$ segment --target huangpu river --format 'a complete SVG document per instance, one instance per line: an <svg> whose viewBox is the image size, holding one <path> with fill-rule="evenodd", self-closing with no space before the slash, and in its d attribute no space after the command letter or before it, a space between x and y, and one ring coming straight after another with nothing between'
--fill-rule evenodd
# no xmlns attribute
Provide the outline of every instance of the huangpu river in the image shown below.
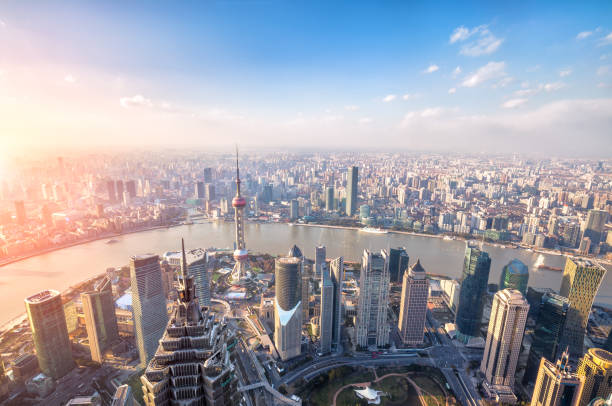
<svg viewBox="0 0 612 406"><path fill-rule="evenodd" d="M150 253L162 254L167 251L179 250L181 237L185 238L186 248L232 248L234 238L234 223L213 222L158 229L115 237L116 243L107 244L107 240L99 240L51 252L0 267L0 294L2 306L0 312L0 326L25 313L24 298L44 289L54 289L62 291L82 281L104 272L106 268L126 265L131 255ZM427 272L457 278L461 277L465 241L393 233L381 234L366 233L355 230L280 224L268 224L246 223L246 243L250 251L285 255L293 244L297 244L308 258L314 258L314 247L321 244L327 246L327 258L344 256L346 260L359 261L364 248L376 250L384 248L405 246L412 265L418 257ZM537 269L537 265L543 264L554 267L564 268L565 256L536 253L520 249L506 248L496 245L484 244L484 250L490 254L492 261L489 282L498 283L502 267L514 258L518 258L530 267L529 286L548 287L559 290L562 272ZM608 271L595 302L612 304L612 270Z"/></svg>

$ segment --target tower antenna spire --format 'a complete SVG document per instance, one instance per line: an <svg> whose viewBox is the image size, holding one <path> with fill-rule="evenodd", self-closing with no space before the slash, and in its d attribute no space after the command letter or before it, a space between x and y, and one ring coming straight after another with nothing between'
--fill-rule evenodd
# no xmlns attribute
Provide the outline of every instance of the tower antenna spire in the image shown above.
<svg viewBox="0 0 612 406"><path fill-rule="evenodd" d="M187 272L187 266L186 255L185 251L184 238L181 238L182 250L181 274L183 282L182 282L184 286L186 286Z"/></svg>
<svg viewBox="0 0 612 406"><path fill-rule="evenodd" d="M240 186L239 167L238 150L238 146L236 144L235 148L236 152L236 176L237 192L237 196L240 196Z"/></svg>

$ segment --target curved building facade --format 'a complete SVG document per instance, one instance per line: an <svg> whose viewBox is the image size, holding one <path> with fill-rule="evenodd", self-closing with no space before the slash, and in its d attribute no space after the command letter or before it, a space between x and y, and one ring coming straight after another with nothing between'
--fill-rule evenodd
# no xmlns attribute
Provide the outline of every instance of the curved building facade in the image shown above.
<svg viewBox="0 0 612 406"><path fill-rule="evenodd" d="M524 295L526 294L529 276L528 267L521 261L517 259L514 259L503 268L500 278L499 290L508 289L515 289L519 291Z"/></svg>
<svg viewBox="0 0 612 406"><path fill-rule="evenodd" d="M302 259L295 257L283 257L277 259L275 265L275 287L276 291L275 304L275 345L280 357L284 361L295 357L301 354L302 296L302 291L301 287L302 279L301 271Z"/></svg>

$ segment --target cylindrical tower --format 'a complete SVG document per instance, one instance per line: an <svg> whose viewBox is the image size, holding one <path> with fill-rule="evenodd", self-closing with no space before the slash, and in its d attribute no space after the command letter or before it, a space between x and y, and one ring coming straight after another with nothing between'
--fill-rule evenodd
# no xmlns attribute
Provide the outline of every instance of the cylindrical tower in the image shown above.
<svg viewBox="0 0 612 406"><path fill-rule="evenodd" d="M236 240L235 242L236 248L233 255L235 262L234 268L232 274L233 281L237 282L244 278L249 267L248 260L248 252L246 248L244 233L244 209L246 205L246 200L241 196L240 189L240 185L241 183L239 175L238 156L238 152L236 149L236 195L231 202L235 212L235 228Z"/></svg>

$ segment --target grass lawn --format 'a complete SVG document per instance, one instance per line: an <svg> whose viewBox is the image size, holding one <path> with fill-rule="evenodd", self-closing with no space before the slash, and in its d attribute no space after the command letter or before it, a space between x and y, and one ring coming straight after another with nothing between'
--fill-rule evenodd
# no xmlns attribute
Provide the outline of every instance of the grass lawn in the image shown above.
<svg viewBox="0 0 612 406"><path fill-rule="evenodd" d="M430 378L426 376L414 376L416 377L411 377L416 384L425 392L428 393L423 393L428 406L441 406L445 405L445 398L444 393L437 383ZM426 394L429 393L430 395Z"/></svg>
<svg viewBox="0 0 612 406"><path fill-rule="evenodd" d="M220 273L215 272L212 276L212 280L216 283L218 280L222 275Z"/></svg>
<svg viewBox="0 0 612 406"><path fill-rule="evenodd" d="M381 396L381 405L386 406L418 405L419 402L417 394L413 387L404 378L398 377L389 377L373 385L373 388L386 393L386 396ZM337 406L346 406L361 405L360 400L355 393L355 388L350 387L344 390L340 393L337 399Z"/></svg>
<svg viewBox="0 0 612 406"><path fill-rule="evenodd" d="M357 370L341 378L325 383L324 385L315 387L315 389L310 392L309 404L319 406L328 406L332 403L335 392L344 385L351 383L357 383L375 380L374 375L371 370L363 371L365 370ZM345 405L352 405L350 402ZM343 395L345 391L340 394Z"/></svg>

